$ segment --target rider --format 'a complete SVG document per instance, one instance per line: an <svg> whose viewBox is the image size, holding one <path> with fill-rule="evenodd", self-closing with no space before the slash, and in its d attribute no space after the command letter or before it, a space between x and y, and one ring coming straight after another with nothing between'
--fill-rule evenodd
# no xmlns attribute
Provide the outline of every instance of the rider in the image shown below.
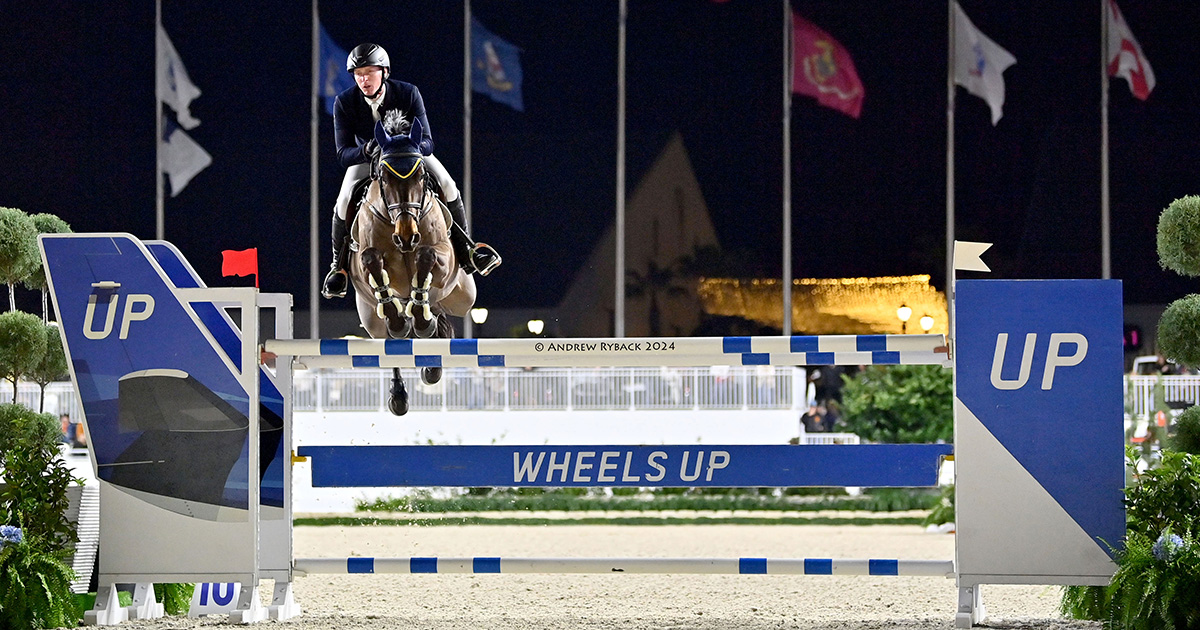
<svg viewBox="0 0 1200 630"><path fill-rule="evenodd" d="M347 58L347 71L353 74L357 86L345 90L335 98L334 133L339 163L347 169L336 203L332 226L333 262L323 284L322 295L327 298L344 296L349 285L345 270L349 229L345 221L355 184L371 175L371 161L380 152L374 137L374 125L388 112L396 110L408 121L420 120L423 132L419 147L427 170L440 186L443 200L450 211L454 222L450 229L450 239L457 258L465 270L486 275L501 263L501 258L491 247L483 243L475 244L465 230L465 212L456 184L440 161L432 155L433 144L422 98L416 86L390 78L390 61L387 52L377 44L365 43L354 48Z"/></svg>

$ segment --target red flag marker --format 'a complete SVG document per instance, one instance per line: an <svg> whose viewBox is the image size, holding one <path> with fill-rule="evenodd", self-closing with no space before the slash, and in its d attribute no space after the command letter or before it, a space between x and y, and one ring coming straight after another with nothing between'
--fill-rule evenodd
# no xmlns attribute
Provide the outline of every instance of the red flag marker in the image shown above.
<svg viewBox="0 0 1200 630"><path fill-rule="evenodd" d="M253 275L255 279L255 288L258 288L258 270L257 247L240 251L234 250L223 250L222 276L242 276Z"/></svg>

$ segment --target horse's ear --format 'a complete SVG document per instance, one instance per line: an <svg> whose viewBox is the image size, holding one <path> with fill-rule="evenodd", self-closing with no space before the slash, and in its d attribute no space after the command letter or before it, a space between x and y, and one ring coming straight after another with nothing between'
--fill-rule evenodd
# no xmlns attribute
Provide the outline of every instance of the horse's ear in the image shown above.
<svg viewBox="0 0 1200 630"><path fill-rule="evenodd" d="M387 146L391 142L392 138L385 130L382 122L377 122L374 131L374 138L381 149Z"/></svg>
<svg viewBox="0 0 1200 630"><path fill-rule="evenodd" d="M420 146L423 134L423 128L420 119L416 118L410 128L409 138L414 146Z"/></svg>

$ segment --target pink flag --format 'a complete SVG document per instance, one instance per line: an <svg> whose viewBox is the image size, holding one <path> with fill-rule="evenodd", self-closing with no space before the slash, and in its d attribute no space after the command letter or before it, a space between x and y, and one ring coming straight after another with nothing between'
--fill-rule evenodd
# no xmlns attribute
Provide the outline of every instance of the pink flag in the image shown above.
<svg viewBox="0 0 1200 630"><path fill-rule="evenodd" d="M840 111L857 119L861 112L864 90L849 53L841 44L818 27L793 12L793 92L815 98L820 104Z"/></svg>
<svg viewBox="0 0 1200 630"><path fill-rule="evenodd" d="M1108 62L1108 75L1118 76L1128 81L1131 91L1136 98L1145 101L1155 86L1155 76L1140 46L1130 30L1114 0L1109 0L1106 15L1108 26L1106 58Z"/></svg>

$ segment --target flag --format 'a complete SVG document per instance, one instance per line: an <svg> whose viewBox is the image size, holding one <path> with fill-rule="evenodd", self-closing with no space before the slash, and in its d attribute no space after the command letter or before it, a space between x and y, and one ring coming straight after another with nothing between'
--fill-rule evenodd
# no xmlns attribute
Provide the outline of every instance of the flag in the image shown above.
<svg viewBox="0 0 1200 630"><path fill-rule="evenodd" d="M179 123L184 129L193 129L201 122L191 115L189 109L191 101L200 95L201 91L192 83L180 58L165 30L160 24L157 29L158 44L157 48L161 61L161 74L157 77L156 84L158 98L176 112Z"/></svg>
<svg viewBox="0 0 1200 630"><path fill-rule="evenodd" d="M1005 99L1005 87L1002 73L1008 68L1016 63L1016 58L978 30L964 13L957 2L954 2L955 26L954 69L955 83L965 88L968 92L985 100L991 109L991 117L994 126L1002 116L1002 109Z"/></svg>
<svg viewBox="0 0 1200 630"><path fill-rule="evenodd" d="M181 129L164 116L164 140L161 151L162 169L167 174L171 190L170 197L177 196L194 176L212 163L212 158L206 151Z"/></svg>
<svg viewBox="0 0 1200 630"><path fill-rule="evenodd" d="M1105 13L1107 21L1107 42L1105 58L1108 64L1108 76L1117 76L1125 79L1129 84L1132 94L1140 100L1146 100L1156 83L1153 71L1140 46L1130 30L1114 0L1108 0L1108 9Z"/></svg>
<svg viewBox="0 0 1200 630"><path fill-rule="evenodd" d="M258 271L257 248L242 250L222 250L222 277L254 275L255 279L255 286L258 287Z"/></svg>
<svg viewBox="0 0 1200 630"><path fill-rule="evenodd" d="M324 99L326 112L332 116L334 112L336 96L344 90L355 87L355 83L350 73L345 70L348 54L329 35L322 24L320 30L319 73L319 83L320 96Z"/></svg>
<svg viewBox="0 0 1200 630"><path fill-rule="evenodd" d="M864 90L849 53L838 41L793 11L793 92L815 98L821 105L838 110L856 119L860 116L864 94Z"/></svg>
<svg viewBox="0 0 1200 630"><path fill-rule="evenodd" d="M518 111L523 111L522 85L523 77L519 57L520 49L488 31L479 21L472 17L471 22L471 68L472 90L485 94L495 101L509 106Z"/></svg>

